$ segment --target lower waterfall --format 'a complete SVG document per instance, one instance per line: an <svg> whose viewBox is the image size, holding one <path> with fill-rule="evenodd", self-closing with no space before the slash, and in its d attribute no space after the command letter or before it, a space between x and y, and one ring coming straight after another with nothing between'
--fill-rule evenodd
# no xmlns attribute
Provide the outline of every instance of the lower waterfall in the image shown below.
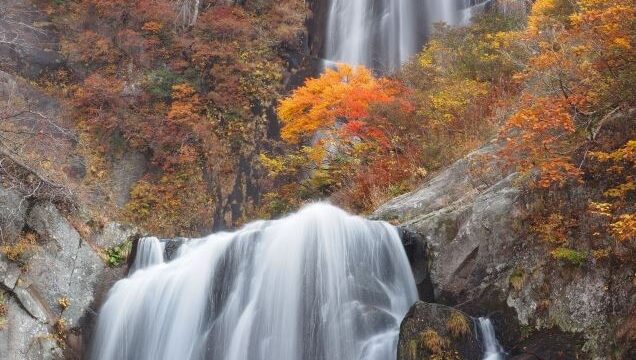
<svg viewBox="0 0 636 360"><path fill-rule="evenodd" d="M417 298L417 291L407 258L396 229L387 223L370 221L351 215L331 205L321 203L308 206L281 220L254 222L235 232L226 232L184 242L170 262L156 255L164 250L156 238L142 239L131 275L115 284L100 312L90 359L147 360L203 359L226 360L378 360L395 359L400 321Z"/></svg>
<svg viewBox="0 0 636 360"><path fill-rule="evenodd" d="M481 341L484 347L484 353L483 360L503 360L505 354L503 350L496 337L496 334L494 328L490 319L481 316L478 320L480 333L481 333Z"/></svg>

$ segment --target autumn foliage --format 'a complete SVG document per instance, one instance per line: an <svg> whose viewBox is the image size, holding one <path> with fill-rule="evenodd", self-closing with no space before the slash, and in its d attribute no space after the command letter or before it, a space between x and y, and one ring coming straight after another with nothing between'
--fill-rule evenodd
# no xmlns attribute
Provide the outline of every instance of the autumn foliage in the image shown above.
<svg viewBox="0 0 636 360"><path fill-rule="evenodd" d="M107 183L116 171L116 160L129 153L142 154L147 164L131 189L129 202L122 207L121 215L154 233L166 235L199 235L218 227L235 226L256 209L259 199L257 149L269 141L266 125L273 106L283 89L283 76L289 51L297 51L307 11L304 1L296 0L246 2L242 5L221 1L196 2L198 9L192 7L195 2L163 0L88 0L51 2L47 9L63 34L62 51L73 70L69 96L74 109L74 121L83 132L81 138L90 160L91 183ZM103 198L110 198L107 187L103 187Z"/></svg>
<svg viewBox="0 0 636 360"><path fill-rule="evenodd" d="M282 101L278 108L278 114L284 126L281 132L281 138L291 143L297 143L303 138L311 137L319 130L324 130L334 127L338 121L352 125L349 130L354 130L361 120L367 118L372 104L384 104L394 101L399 91L388 79L376 79L369 70L363 67L351 67L347 65L338 65L337 69L328 69L318 78L310 79L300 88L294 91L291 96Z"/></svg>

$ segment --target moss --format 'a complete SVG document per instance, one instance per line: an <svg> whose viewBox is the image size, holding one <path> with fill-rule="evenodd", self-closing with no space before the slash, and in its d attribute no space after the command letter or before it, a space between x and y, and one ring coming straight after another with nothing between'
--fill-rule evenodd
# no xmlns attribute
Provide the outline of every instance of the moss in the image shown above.
<svg viewBox="0 0 636 360"><path fill-rule="evenodd" d="M520 291L523 286L525 279L525 275L523 270L521 269L515 269L511 274L509 278L509 282L510 284L515 290Z"/></svg>
<svg viewBox="0 0 636 360"><path fill-rule="evenodd" d="M580 266L584 264L587 260L587 256L585 253L575 250L563 247L559 247L551 252L551 256L555 259L571 265Z"/></svg>
<svg viewBox="0 0 636 360"><path fill-rule="evenodd" d="M418 344L416 340L410 340L408 344L408 349L409 359L413 360L417 360L418 352Z"/></svg>

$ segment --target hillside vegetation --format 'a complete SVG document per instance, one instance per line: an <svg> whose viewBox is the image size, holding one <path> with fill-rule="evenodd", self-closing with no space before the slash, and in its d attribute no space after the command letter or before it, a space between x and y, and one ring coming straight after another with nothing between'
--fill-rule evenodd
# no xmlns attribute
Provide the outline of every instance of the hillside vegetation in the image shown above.
<svg viewBox="0 0 636 360"><path fill-rule="evenodd" d="M273 214L288 211L304 201L318 197L330 197L339 204L358 212L371 211L390 198L410 190L427 176L483 144L492 141L500 150L475 164L474 171L495 171L494 167L519 172L519 185L527 190L528 203L534 210L532 229L551 249L551 255L556 259L577 263L590 252L596 258L633 262L636 236L635 194L636 138L635 104L636 54L634 47L636 10L630 0L537 0L527 14L523 9L505 8L505 1L491 11L476 17L469 27L452 28L439 24L428 44L416 58L391 76L375 77L367 69L342 66L326 71L319 79L311 79L279 104L278 113L283 123L282 139L298 150L278 156L261 155L261 160L279 190L266 195L264 207Z"/></svg>

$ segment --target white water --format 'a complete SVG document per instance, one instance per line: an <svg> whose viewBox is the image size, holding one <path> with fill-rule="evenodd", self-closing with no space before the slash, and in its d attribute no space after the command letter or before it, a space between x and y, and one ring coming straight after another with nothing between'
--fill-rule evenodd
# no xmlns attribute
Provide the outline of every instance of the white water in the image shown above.
<svg viewBox="0 0 636 360"><path fill-rule="evenodd" d="M463 25L469 22L476 9L481 9L488 0L330 0L326 30L325 59L327 64L340 63L369 66L377 69L394 70L420 50L433 23L444 22L450 25Z"/></svg>
<svg viewBox="0 0 636 360"><path fill-rule="evenodd" d="M397 231L386 223L368 221L326 204L313 204L286 218L275 221L253 223L234 233L220 233L184 243L174 261L153 264L149 261L127 278L115 284L100 312L91 359L146 360L203 359L228 360L384 360L395 358L400 321L417 298L415 283ZM162 249L156 238L141 242L137 259L157 259L156 252Z"/></svg>
<svg viewBox="0 0 636 360"><path fill-rule="evenodd" d="M134 261L130 269L130 274L138 270L154 265L162 263L164 260L163 256L164 250L164 245L155 237L149 237L140 239L137 249L137 253Z"/></svg>
<svg viewBox="0 0 636 360"><path fill-rule="evenodd" d="M497 340L495 331L491 321L487 318L481 317L478 319L480 331L482 339L482 343L484 347L484 355L483 360L503 360L505 354L502 347Z"/></svg>

